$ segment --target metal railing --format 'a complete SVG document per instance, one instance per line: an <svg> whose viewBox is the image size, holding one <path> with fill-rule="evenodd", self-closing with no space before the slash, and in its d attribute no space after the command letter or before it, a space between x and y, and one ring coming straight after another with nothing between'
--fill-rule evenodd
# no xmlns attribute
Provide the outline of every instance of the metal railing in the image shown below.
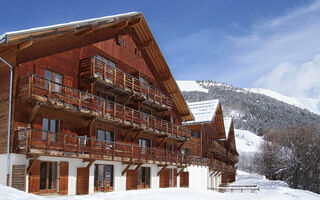
<svg viewBox="0 0 320 200"><path fill-rule="evenodd" d="M173 98L170 96L141 80L129 74L124 72L118 68L117 68L115 64L107 60L100 56L92 56L94 57L84 59L80 61L80 77L85 78L92 77L96 77L103 80L107 83L112 85L117 88L123 89L132 93L140 95L141 97L145 97L146 99L161 105L172 108L173 104Z"/></svg>
<svg viewBox="0 0 320 200"><path fill-rule="evenodd" d="M177 125L153 116L117 103L105 99L86 92L69 87L65 85L54 82L34 74L30 74L20 78L19 82L18 97L21 98L31 98L36 100L54 104L56 106L62 106L71 109L81 111L92 114L96 116L131 126L135 125L147 131L161 133L178 137L191 138L191 131L182 125Z"/></svg>

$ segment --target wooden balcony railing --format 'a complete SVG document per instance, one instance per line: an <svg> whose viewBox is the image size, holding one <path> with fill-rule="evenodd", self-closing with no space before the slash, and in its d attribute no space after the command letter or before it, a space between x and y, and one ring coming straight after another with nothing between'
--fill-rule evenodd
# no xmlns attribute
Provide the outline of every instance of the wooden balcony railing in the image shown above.
<svg viewBox="0 0 320 200"><path fill-rule="evenodd" d="M226 169L226 164L220 161L216 160L211 160L209 166L210 168L216 171L225 171Z"/></svg>
<svg viewBox="0 0 320 200"><path fill-rule="evenodd" d="M130 161L139 162L155 161L156 162L173 163L177 165L198 164L205 164L206 160L197 157L184 155L179 151L173 152L165 151L158 149L141 147L136 145L132 145L121 143L95 139L84 136L80 136L62 133L50 132L26 128L15 132L14 139L15 153L28 153L44 155L70 156L73 157L98 159L113 160L117 161L118 160L123 161L126 159Z"/></svg>
<svg viewBox="0 0 320 200"><path fill-rule="evenodd" d="M144 98L146 100L164 107L167 108L172 108L173 104L173 100L172 97L166 94L155 88L143 81L131 75L124 72L117 68L115 64L107 60L100 56L96 56L81 60L80 65L80 78L89 78L94 77L103 80L106 84L110 84L116 88L132 93Z"/></svg>
<svg viewBox="0 0 320 200"><path fill-rule="evenodd" d="M185 140L191 137L191 131L182 125L177 125L153 116L125 106L79 90L54 82L34 74L31 74L20 78L18 92L18 97L22 99L31 99L50 104L54 106L62 107L68 109L79 111L83 113L88 114L114 122L119 123L125 126L130 126L140 128L145 131L177 138L178 139Z"/></svg>
<svg viewBox="0 0 320 200"><path fill-rule="evenodd" d="M233 162L236 163L238 162L238 156L233 154L234 153L232 153L228 151L227 152L226 156L228 160Z"/></svg>
<svg viewBox="0 0 320 200"><path fill-rule="evenodd" d="M214 140L213 139L211 146L210 145L209 150L213 152L221 155L225 155L226 153L226 149L216 141Z"/></svg>
<svg viewBox="0 0 320 200"><path fill-rule="evenodd" d="M230 165L226 165L226 170L227 172L231 172L231 173L236 171L237 169L237 167L235 166Z"/></svg>

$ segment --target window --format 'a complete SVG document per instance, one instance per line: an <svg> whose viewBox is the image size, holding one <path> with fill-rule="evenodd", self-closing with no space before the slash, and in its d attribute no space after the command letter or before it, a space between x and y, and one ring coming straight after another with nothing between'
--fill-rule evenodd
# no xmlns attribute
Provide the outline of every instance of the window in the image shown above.
<svg viewBox="0 0 320 200"><path fill-rule="evenodd" d="M169 152L174 152L174 144L169 144L168 147Z"/></svg>
<svg viewBox="0 0 320 200"><path fill-rule="evenodd" d="M141 153L144 154L148 153L147 152L151 153L151 151L149 150L151 147L152 146L151 141L150 139L139 138L139 147L143 147L141 149Z"/></svg>
<svg viewBox="0 0 320 200"><path fill-rule="evenodd" d="M182 148L181 153L184 155L190 155L190 149L188 148Z"/></svg>
<svg viewBox="0 0 320 200"><path fill-rule="evenodd" d="M169 169L169 187L174 187L174 169L170 168Z"/></svg>
<svg viewBox="0 0 320 200"><path fill-rule="evenodd" d="M96 136L99 141L98 140L98 145L101 146L102 146L103 141L106 141L106 144L109 146L107 147L112 147L112 142L116 141L115 140L114 136L114 132L102 130L100 129L98 129L97 132L97 136Z"/></svg>
<svg viewBox="0 0 320 200"><path fill-rule="evenodd" d="M125 45L125 39L121 38L121 40L120 45L124 47Z"/></svg>
<svg viewBox="0 0 320 200"><path fill-rule="evenodd" d="M198 132L194 132L193 131L192 136L198 138L199 136Z"/></svg>
<svg viewBox="0 0 320 200"><path fill-rule="evenodd" d="M98 191L111 191L113 186L113 165L110 165L96 164L95 167L94 182L95 190Z"/></svg>
<svg viewBox="0 0 320 200"><path fill-rule="evenodd" d="M52 87L52 91L60 93L61 91L61 86L60 84L62 84L62 75L58 74L60 73L53 72L49 70L45 70L45 78L49 80L45 82L45 88L48 89L49 89L49 81L51 81L56 82L50 87ZM56 83L57 83L59 84L55 84Z"/></svg>
<svg viewBox="0 0 320 200"><path fill-rule="evenodd" d="M41 162L40 165L40 190L56 190L57 182L57 163L55 162Z"/></svg>
<svg viewBox="0 0 320 200"><path fill-rule="evenodd" d="M59 120L44 118L42 120L42 131L43 129L42 135L42 139L44 140L48 139L47 138L48 131L50 134L50 141L52 142L56 141L56 133L59 132L60 121Z"/></svg>

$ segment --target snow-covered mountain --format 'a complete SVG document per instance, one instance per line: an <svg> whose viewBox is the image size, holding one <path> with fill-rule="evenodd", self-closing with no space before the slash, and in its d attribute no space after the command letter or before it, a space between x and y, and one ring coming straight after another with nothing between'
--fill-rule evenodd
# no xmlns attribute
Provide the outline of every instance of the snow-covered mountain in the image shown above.
<svg viewBox="0 0 320 200"><path fill-rule="evenodd" d="M221 101L224 113L224 116L233 116L235 119L235 127L239 129L248 130L257 134L263 134L267 132L281 129L293 126L308 126L316 128L320 128L320 100L308 99L301 99L290 97L268 90L256 88L238 88L228 84L211 81L177 81L178 84L186 100L190 102L217 99Z"/></svg>

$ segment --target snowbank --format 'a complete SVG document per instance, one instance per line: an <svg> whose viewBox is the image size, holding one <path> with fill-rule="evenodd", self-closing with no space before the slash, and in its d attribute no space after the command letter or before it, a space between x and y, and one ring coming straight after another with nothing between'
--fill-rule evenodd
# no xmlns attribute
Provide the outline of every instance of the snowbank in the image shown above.
<svg viewBox="0 0 320 200"><path fill-rule="evenodd" d="M263 141L262 137L260 137L249 131L245 130L235 129L236 146L237 150L240 154L241 156L241 152L251 153L257 152L262 141Z"/></svg>

